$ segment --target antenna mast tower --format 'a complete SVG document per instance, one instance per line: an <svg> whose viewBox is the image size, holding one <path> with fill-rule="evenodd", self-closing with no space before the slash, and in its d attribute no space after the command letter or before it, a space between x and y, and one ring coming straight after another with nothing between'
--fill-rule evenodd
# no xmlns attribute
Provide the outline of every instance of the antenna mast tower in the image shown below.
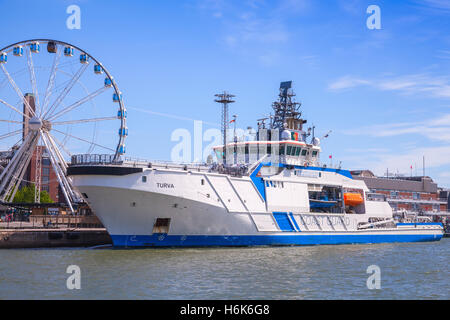
<svg viewBox="0 0 450 320"><path fill-rule="evenodd" d="M272 124L272 128L282 130L284 129L284 124L286 123L289 129L302 130L302 125L307 122L301 118L301 114L300 110L301 104L292 100L296 96L292 89L292 81L287 81L285 82L281 82L280 87L279 99L272 104L274 111L274 116Z"/></svg>
<svg viewBox="0 0 450 320"><path fill-rule="evenodd" d="M227 142L227 134L229 127L229 119L228 110L229 112L228 104L236 102L235 101L231 99L235 97L235 96L224 91L223 93L219 94L215 94L216 97L215 102L223 104L222 105L221 130L223 139L224 151L225 153L225 146ZM225 155L224 158L225 160Z"/></svg>

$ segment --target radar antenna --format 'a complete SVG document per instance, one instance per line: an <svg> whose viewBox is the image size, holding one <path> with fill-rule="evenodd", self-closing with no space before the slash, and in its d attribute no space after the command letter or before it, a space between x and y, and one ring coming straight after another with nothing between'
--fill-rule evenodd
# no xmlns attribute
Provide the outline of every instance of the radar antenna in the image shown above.
<svg viewBox="0 0 450 320"><path fill-rule="evenodd" d="M308 121L301 119L302 114L300 111L301 103L293 101L293 97L296 96L292 89L292 81L288 81L284 82L281 82L280 87L279 99L272 104L274 111L274 117L272 123L272 128L275 129L284 130L286 122L287 128L295 130L302 130L302 125Z"/></svg>

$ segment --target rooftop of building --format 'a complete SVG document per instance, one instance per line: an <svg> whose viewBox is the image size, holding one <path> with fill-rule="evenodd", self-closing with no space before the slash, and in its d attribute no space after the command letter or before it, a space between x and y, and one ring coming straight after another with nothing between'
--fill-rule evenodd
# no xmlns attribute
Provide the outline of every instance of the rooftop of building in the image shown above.
<svg viewBox="0 0 450 320"><path fill-rule="evenodd" d="M439 190L437 184L433 181L431 177L427 176L410 176L410 177L401 175L385 176L376 176L372 171L368 170L352 170L351 173L353 178L359 180L364 180L366 184L369 189L390 190L410 192L420 192L435 193Z"/></svg>

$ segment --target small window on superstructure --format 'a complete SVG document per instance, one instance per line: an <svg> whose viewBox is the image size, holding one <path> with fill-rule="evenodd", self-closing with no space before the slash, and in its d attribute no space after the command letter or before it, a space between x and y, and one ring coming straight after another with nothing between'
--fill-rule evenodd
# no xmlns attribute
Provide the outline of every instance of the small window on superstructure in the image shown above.
<svg viewBox="0 0 450 320"><path fill-rule="evenodd" d="M147 182L147 177L146 176L142 176L142 182L145 183Z"/></svg>
<svg viewBox="0 0 450 320"><path fill-rule="evenodd" d="M307 149L302 149L301 155L304 156L308 155L307 154Z"/></svg>
<svg viewBox="0 0 450 320"><path fill-rule="evenodd" d="M313 151L312 154L313 157L316 157L318 152L319 151Z"/></svg>
<svg viewBox="0 0 450 320"><path fill-rule="evenodd" d="M249 153L249 145L247 144L245 144L245 154L248 155Z"/></svg>
<svg viewBox="0 0 450 320"><path fill-rule="evenodd" d="M283 145L281 146L280 147L280 155L284 155L285 153L285 146Z"/></svg>
<svg viewBox="0 0 450 320"><path fill-rule="evenodd" d="M271 144L268 144L267 147L267 154L270 155L272 154L272 148Z"/></svg>
<svg viewBox="0 0 450 320"><path fill-rule="evenodd" d="M204 179L201 179L201 185L204 185L205 183Z"/></svg>

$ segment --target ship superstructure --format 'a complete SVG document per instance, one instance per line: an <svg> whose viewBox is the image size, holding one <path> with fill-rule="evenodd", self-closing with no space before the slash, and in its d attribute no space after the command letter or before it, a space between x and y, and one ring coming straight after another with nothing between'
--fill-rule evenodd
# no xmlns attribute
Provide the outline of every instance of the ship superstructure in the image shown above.
<svg viewBox="0 0 450 320"><path fill-rule="evenodd" d="M391 207L383 198L371 193L363 181L354 179L349 171L320 164L320 139L314 136L314 127L304 128L306 121L302 117L299 103L295 102L290 82L283 82L280 87L279 99L273 104L274 115L265 119L260 119L255 139L233 139L213 148L217 161L212 164L196 165L131 161L117 161L107 156L79 155L73 157L68 172L74 184L106 227L112 238L115 246L137 247L144 246L236 246L259 245L299 245L429 241L439 240L443 234L442 225L437 223L400 223L394 220Z"/></svg>

